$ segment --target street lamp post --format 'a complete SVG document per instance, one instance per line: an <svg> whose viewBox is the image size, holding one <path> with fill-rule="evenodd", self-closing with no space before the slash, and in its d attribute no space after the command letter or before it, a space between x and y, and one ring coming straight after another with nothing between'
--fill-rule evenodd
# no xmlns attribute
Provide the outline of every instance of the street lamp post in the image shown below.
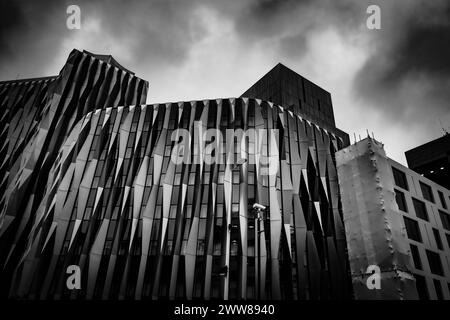
<svg viewBox="0 0 450 320"><path fill-rule="evenodd" d="M256 273L256 283L257 299L261 299L260 285L261 275L260 268L261 270L260 259L260 233L265 231L260 228L260 224L264 219L264 214L266 207L260 204L256 203L253 205L255 224L255 251L256 255L255 259L256 261L255 265Z"/></svg>

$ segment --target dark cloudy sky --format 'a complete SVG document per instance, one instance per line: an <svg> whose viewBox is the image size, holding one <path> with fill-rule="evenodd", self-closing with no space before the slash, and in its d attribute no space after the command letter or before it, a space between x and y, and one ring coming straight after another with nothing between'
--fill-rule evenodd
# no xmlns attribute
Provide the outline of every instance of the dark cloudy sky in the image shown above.
<svg viewBox="0 0 450 320"><path fill-rule="evenodd" d="M106 1L50 1L0 0L0 80L34 77L58 74L72 48L113 55L122 64L150 83L148 103L238 96L277 63L281 62L330 92L332 96L337 126L350 134L365 136L367 129L383 142L389 156L405 164L404 151L442 135L441 125L450 129L450 0L339 0L240 0ZM66 9L69 4L77 4L81 7L82 30L67 30L66 25ZM368 30L366 26L368 4L378 4L381 9L381 30Z"/></svg>

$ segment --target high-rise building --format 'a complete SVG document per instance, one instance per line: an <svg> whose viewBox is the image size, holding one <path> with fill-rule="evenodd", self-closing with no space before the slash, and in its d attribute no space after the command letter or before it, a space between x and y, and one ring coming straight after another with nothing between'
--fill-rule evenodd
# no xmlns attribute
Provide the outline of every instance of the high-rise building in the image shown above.
<svg viewBox="0 0 450 320"><path fill-rule="evenodd" d="M450 189L450 134L446 134L439 138L405 152L406 160L407 158L408 167L431 180L449 189Z"/></svg>
<svg viewBox="0 0 450 320"><path fill-rule="evenodd" d="M318 86L282 64L279 63L247 90L242 96L252 98L262 99L284 107L285 109L301 116L313 122L323 128L332 132L343 139L345 145L349 144L349 135L336 127L332 103L331 94L322 88Z"/></svg>
<svg viewBox="0 0 450 320"><path fill-rule="evenodd" d="M93 299L348 299L353 297L334 153L348 144L348 136L335 129L329 94L305 88L304 98L310 109L318 103L323 111L304 113L285 104L250 97L144 105L147 84L119 66L115 60L74 51L59 77L26 84L20 97L10 87L19 84L10 81L1 88L1 108L8 111L1 119L10 125L1 150L8 149L2 180L5 189L0 234L1 289L6 296L33 299ZM80 270L81 289L67 287L68 270ZM17 128L18 123L32 127L30 138ZM316 120L329 129L316 125Z"/></svg>
<svg viewBox="0 0 450 320"><path fill-rule="evenodd" d="M450 300L450 190L428 179L387 157L382 144L369 137L335 153L339 181L353 286L356 299L417 299ZM368 270L371 265L378 269L381 278L379 290L370 290L365 283L372 274Z"/></svg>

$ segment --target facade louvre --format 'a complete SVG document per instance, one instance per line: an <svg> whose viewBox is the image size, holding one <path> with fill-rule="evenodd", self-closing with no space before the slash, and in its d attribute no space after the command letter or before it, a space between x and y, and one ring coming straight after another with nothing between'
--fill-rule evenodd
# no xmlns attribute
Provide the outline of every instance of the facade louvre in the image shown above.
<svg viewBox="0 0 450 320"><path fill-rule="evenodd" d="M33 227L33 236L28 238L29 251L22 253L23 268L15 269L12 296L38 296L42 298L73 297L74 293L65 288L66 267L73 264L80 266L85 282L75 296L85 298L122 298L149 299L172 298L289 299L340 298L349 297L351 290L348 286L343 221L340 213L336 171L332 154L343 145L340 139L306 120L270 103L252 99L240 98L107 108L90 112L80 120L71 132L50 171L49 182ZM194 142L194 126L220 129L277 128L279 135L276 140L279 153L274 154L279 165L276 175L260 175L261 165L248 162L238 166L228 161L222 164L190 163L176 164L170 159L174 144L171 140L172 132L179 128L190 130ZM260 224L259 241L255 233L257 229L251 208L256 201L267 207L266 218ZM255 251L256 241L259 245L259 253Z"/></svg>
<svg viewBox="0 0 450 320"><path fill-rule="evenodd" d="M123 67L111 56L73 50L59 76L0 82L0 294L7 297L30 299L303 299L450 299L450 212L450 191L386 157L382 145L369 138L350 146L347 134L335 127L330 94L284 66L279 64L248 90L245 97L145 105L148 83ZM364 281L370 276L366 271L370 264L380 266L382 289L369 291ZM81 269L81 290L67 289L67 268L74 265ZM184 143L184 162L173 161L180 150L180 141ZM266 207L258 216L253 208L255 202ZM267 161L276 164L274 172L266 173ZM202 135L212 131L220 134L214 138ZM180 140L176 134L182 130L188 133Z"/></svg>
<svg viewBox="0 0 450 320"><path fill-rule="evenodd" d="M55 206L63 205L53 196L58 185L52 185L52 178L59 175L60 168L56 171L52 170L54 163L59 161L59 151L67 142L68 137L83 117L91 111L110 106L129 104L145 103L149 83L138 78L116 63L113 65L104 59L99 59L91 53L73 50L59 75L51 77L0 82L0 108L1 112L0 123L1 130L0 137L0 262L2 270L0 277L2 291L7 290L11 281L11 276L27 262L21 260L29 248L30 240L36 236L34 227L50 216L54 218L54 212L42 212L42 208L48 205L47 201L56 201ZM37 270L24 271L29 276ZM57 225L53 225L48 231L53 232Z"/></svg>
<svg viewBox="0 0 450 320"><path fill-rule="evenodd" d="M333 126L331 131L323 129L289 108L253 98L237 98L145 105L148 84L120 65L112 57L74 50L58 77L4 82L0 82L1 134L1 165L0 268L0 290L3 296L31 299L351 299L352 292L334 154L348 144L348 136ZM217 154L224 162L206 163L207 149L198 136L208 129L215 129L222 133L222 151ZM178 128L189 131L189 149L199 151L189 156L189 161L177 164L170 159L177 145L171 138ZM267 130L260 149L250 140L240 146L226 130L247 132L252 129ZM67 268L73 264L81 268L81 290L71 290L66 287ZM265 175L261 155L277 163L275 174ZM267 207L261 220L256 219L252 207L256 202ZM231 149L231 156L222 152ZM243 156L246 160L235 162Z"/></svg>

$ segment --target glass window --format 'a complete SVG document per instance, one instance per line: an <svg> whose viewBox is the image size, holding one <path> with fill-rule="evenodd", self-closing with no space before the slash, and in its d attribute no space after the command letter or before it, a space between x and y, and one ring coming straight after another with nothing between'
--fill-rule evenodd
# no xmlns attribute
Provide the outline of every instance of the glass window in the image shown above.
<svg viewBox="0 0 450 320"><path fill-rule="evenodd" d="M437 300L443 300L443 296L442 287L440 281L436 279L433 280L437 297Z"/></svg>
<svg viewBox="0 0 450 320"><path fill-rule="evenodd" d="M426 283L426 279L423 276L415 274L414 276L416 280L416 286L420 300L429 300L429 295Z"/></svg>
<svg viewBox="0 0 450 320"><path fill-rule="evenodd" d="M87 207L93 207L94 205L97 190L95 189L91 189L88 197L87 203Z"/></svg>
<svg viewBox="0 0 450 320"><path fill-rule="evenodd" d="M406 190L409 190L407 181L405 173L396 168L392 167L392 168L395 184L398 186Z"/></svg>
<svg viewBox="0 0 450 320"><path fill-rule="evenodd" d="M203 184L209 184L210 182L210 174L209 172L205 172L204 175Z"/></svg>
<svg viewBox="0 0 450 320"><path fill-rule="evenodd" d="M442 240L441 239L440 234L438 230L434 228L432 228L433 230L434 237L436 241L437 247L439 250L443 250Z"/></svg>
<svg viewBox="0 0 450 320"><path fill-rule="evenodd" d="M431 272L434 274L442 276L444 276L442 265L439 253L434 252L429 250L426 250L426 253L428 260Z"/></svg>
<svg viewBox="0 0 450 320"><path fill-rule="evenodd" d="M427 212L425 203L421 201L414 198L413 199L413 203L417 217L427 221L429 221L428 214Z"/></svg>
<svg viewBox="0 0 450 320"><path fill-rule="evenodd" d="M444 229L445 229L450 231L450 215L440 210L439 209L439 213Z"/></svg>
<svg viewBox="0 0 450 320"><path fill-rule="evenodd" d="M223 185L219 185L218 184L216 193L217 197L217 203L223 203L224 201L224 185L222 184Z"/></svg>
<svg viewBox="0 0 450 320"><path fill-rule="evenodd" d="M422 270L422 263L420 257L419 251L417 246L410 244L411 251L414 263L416 269Z"/></svg>
<svg viewBox="0 0 450 320"><path fill-rule="evenodd" d="M103 254L106 256L110 255L112 250L112 240L106 240L105 243L103 251Z"/></svg>
<svg viewBox="0 0 450 320"><path fill-rule="evenodd" d="M445 234L449 248L450 248L450 234L445 233Z"/></svg>
<svg viewBox="0 0 450 320"><path fill-rule="evenodd" d="M171 198L171 204L177 204L179 199L180 188L179 186L175 186L174 185L173 190Z"/></svg>
<svg viewBox="0 0 450 320"><path fill-rule="evenodd" d="M234 183L238 184L239 182L239 173L240 175L239 171L235 170L234 172L233 170L233 183Z"/></svg>
<svg viewBox="0 0 450 320"><path fill-rule="evenodd" d="M406 201L404 194L404 193L395 189L394 188L396 201L398 206L401 211L408 212Z"/></svg>
<svg viewBox="0 0 450 320"><path fill-rule="evenodd" d="M407 232L408 238L414 240L418 242L422 242L421 234L420 231L419 227L418 222L412 219L406 217L402 217L404 218L405 225Z"/></svg>
<svg viewBox="0 0 450 320"><path fill-rule="evenodd" d="M199 240L204 240L206 235L206 220L205 218L201 218L199 221L198 239ZM203 242L203 246L205 245L204 242L205 241L201 241Z"/></svg>
<svg viewBox="0 0 450 320"><path fill-rule="evenodd" d="M443 194L441 191L438 191L438 193L442 207L445 209L447 209L447 206L444 195Z"/></svg>
<svg viewBox="0 0 450 320"><path fill-rule="evenodd" d="M428 185L422 182L420 182L420 186L422 191L423 197L427 200L434 203L434 198L431 187Z"/></svg>
<svg viewBox="0 0 450 320"><path fill-rule="evenodd" d="M202 202L202 204L206 204L210 201L208 201L209 197L209 194L208 185L203 185Z"/></svg>
<svg viewBox="0 0 450 320"><path fill-rule="evenodd" d="M218 218L222 218L223 216L223 206L220 204L218 204L216 208L216 217Z"/></svg>
<svg viewBox="0 0 450 320"><path fill-rule="evenodd" d="M188 204L192 204L193 203L194 193L195 191L194 186L190 185L188 186L187 195L187 202Z"/></svg>
<svg viewBox="0 0 450 320"><path fill-rule="evenodd" d="M177 173L175 176L174 183L174 185L180 185L181 183L181 173Z"/></svg>
<svg viewBox="0 0 450 320"><path fill-rule="evenodd" d="M255 173L253 172L249 172L248 175L248 183L249 185L253 185L255 182Z"/></svg>
<svg viewBox="0 0 450 320"><path fill-rule="evenodd" d="M169 218L171 219L175 219L177 214L177 206L173 205L170 208Z"/></svg>
<svg viewBox="0 0 450 320"><path fill-rule="evenodd" d="M233 203L239 203L239 186L237 185L233 185L232 192L232 199Z"/></svg>
<svg viewBox="0 0 450 320"><path fill-rule="evenodd" d="M207 216L208 211L207 209L207 205L205 204L201 206L200 214L200 218L206 218Z"/></svg>
<svg viewBox="0 0 450 320"><path fill-rule="evenodd" d="M190 173L189 178L189 185L194 185L195 183L195 173Z"/></svg>

